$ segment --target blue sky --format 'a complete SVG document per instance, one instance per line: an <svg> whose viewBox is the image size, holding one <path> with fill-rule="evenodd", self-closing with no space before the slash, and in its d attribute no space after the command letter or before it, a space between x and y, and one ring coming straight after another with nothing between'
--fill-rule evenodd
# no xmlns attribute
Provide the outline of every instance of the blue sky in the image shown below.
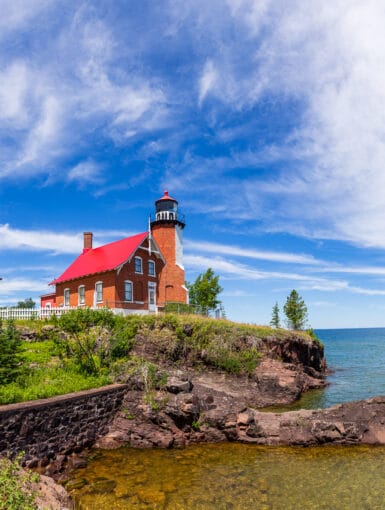
<svg viewBox="0 0 385 510"><path fill-rule="evenodd" d="M229 319L268 324L275 301L282 306L291 289L296 288L309 307L309 322L314 328L385 326L385 106L385 4L378 0L345 0L304 2L299 0L220 0L108 1L0 0L0 259L0 306L47 292L47 282L59 275L82 249L82 231L94 231L96 245L146 230L154 202L166 189L177 198L186 216L185 243L186 278L191 281L209 266L220 275L223 302Z"/></svg>

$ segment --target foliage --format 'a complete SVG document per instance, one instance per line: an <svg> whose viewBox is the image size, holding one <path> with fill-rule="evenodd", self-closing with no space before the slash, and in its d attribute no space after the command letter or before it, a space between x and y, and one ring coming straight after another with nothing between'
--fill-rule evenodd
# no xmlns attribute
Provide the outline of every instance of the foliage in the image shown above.
<svg viewBox="0 0 385 510"><path fill-rule="evenodd" d="M275 328L280 328L280 323L279 308L278 303L275 303L272 310L272 317L270 323L271 326Z"/></svg>
<svg viewBox="0 0 385 510"><path fill-rule="evenodd" d="M12 320L8 320L5 326L0 318L0 384L6 384L14 380L18 375L20 371L21 355L21 343L20 336Z"/></svg>
<svg viewBox="0 0 385 510"><path fill-rule="evenodd" d="M108 374L102 373L95 376L89 376L80 374L76 366L68 364L64 367L60 366L44 367L38 367L26 372L15 381L5 385L0 386L0 405L52 397L58 395L80 391L103 386L111 383L112 379Z"/></svg>
<svg viewBox="0 0 385 510"><path fill-rule="evenodd" d="M303 330L307 322L307 308L303 299L301 298L296 290L292 290L290 294L287 298L283 309L287 319L287 325L290 329L297 330Z"/></svg>
<svg viewBox="0 0 385 510"><path fill-rule="evenodd" d="M151 329L145 326L140 329L140 334L144 337L146 342L152 343L158 351L158 355L174 362L181 362L199 366L203 364L233 373L242 374L252 374L259 362L262 355L260 349L262 342L260 334L267 336L272 334L271 328L251 326L233 323L225 320L217 320L193 316L179 316L167 315L157 317Z"/></svg>
<svg viewBox="0 0 385 510"><path fill-rule="evenodd" d="M37 510L38 507L35 501L35 497L33 491L32 484L38 480L38 475L29 471L22 470L19 463L23 454L21 453L15 460L11 461L4 458L0 458L0 510Z"/></svg>
<svg viewBox="0 0 385 510"><path fill-rule="evenodd" d="M176 302L170 302L165 304L164 309L163 309L165 313L189 314L192 314L199 313L200 309L200 307L195 305Z"/></svg>
<svg viewBox="0 0 385 510"><path fill-rule="evenodd" d="M35 300L34 302L32 298L27 298L17 303L16 308L26 308L31 309L35 308L36 305Z"/></svg>
<svg viewBox="0 0 385 510"><path fill-rule="evenodd" d="M54 340L57 347L57 353L62 360L74 364L80 373L94 376L110 366L111 361L127 354L132 345L137 328L136 324L131 322L124 323L109 310L92 310L87 308L74 310L62 315L57 322L59 327L69 334L65 336L57 335Z"/></svg>
<svg viewBox="0 0 385 510"><path fill-rule="evenodd" d="M111 310L105 309L94 310L89 308L80 308L75 310L71 310L61 315L57 321L57 325L66 332L74 334L82 332L94 326L105 326L111 328L115 325L117 317L113 313Z"/></svg>
<svg viewBox="0 0 385 510"><path fill-rule="evenodd" d="M218 277L210 267L204 274L200 274L192 284L186 282L189 292L189 296L190 304L201 307L202 311L205 315L208 315L209 311L217 308L217 306L222 302L218 299L218 295L223 290L219 283L219 275Z"/></svg>

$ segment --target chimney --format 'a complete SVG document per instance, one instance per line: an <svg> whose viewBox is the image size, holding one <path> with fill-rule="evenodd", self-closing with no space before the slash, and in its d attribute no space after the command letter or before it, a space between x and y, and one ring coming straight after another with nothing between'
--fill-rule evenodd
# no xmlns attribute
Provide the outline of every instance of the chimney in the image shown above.
<svg viewBox="0 0 385 510"><path fill-rule="evenodd" d="M84 242L83 253L87 252L88 250L92 249L93 235L93 233L91 232L84 232L83 235Z"/></svg>

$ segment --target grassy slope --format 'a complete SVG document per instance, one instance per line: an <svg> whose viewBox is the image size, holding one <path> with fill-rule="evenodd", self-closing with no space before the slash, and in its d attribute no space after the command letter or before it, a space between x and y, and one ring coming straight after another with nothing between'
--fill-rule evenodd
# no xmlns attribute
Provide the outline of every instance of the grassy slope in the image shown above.
<svg viewBox="0 0 385 510"><path fill-rule="evenodd" d="M286 330L254 325L236 323L226 320L216 320L193 316L180 316L170 314L157 316L130 316L125 318L117 317L113 319L112 334L127 346L123 359L112 360L108 369L104 368L96 375L91 376L80 373L77 367L68 358L65 363L57 355L57 345L51 340L23 343L24 367L17 381L0 387L0 404L37 399L101 386L113 382L113 374L117 372L115 368L130 357L129 350L132 346L134 337L141 337L143 341L151 343L163 358L169 361L182 364L186 362L193 365L208 366L233 373L252 373L261 358L261 343L268 337L287 340L293 333ZM42 327L47 324L41 321L25 321L17 325L36 331L38 339L42 334ZM305 332L296 332L295 335L311 341L310 337ZM133 357L131 363L144 362Z"/></svg>

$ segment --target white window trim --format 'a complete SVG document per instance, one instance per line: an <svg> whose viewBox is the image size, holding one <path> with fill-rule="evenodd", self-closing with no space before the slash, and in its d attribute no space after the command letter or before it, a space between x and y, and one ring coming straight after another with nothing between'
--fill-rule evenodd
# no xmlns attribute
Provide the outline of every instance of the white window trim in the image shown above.
<svg viewBox="0 0 385 510"><path fill-rule="evenodd" d="M66 306L70 306L70 290L69 288L65 288L63 294L63 305ZM66 294L68 291L68 304L66 301Z"/></svg>
<svg viewBox="0 0 385 510"><path fill-rule="evenodd" d="M152 277L156 277L156 268L155 261L151 260L148 260L148 275ZM153 273L150 273L150 264L152 264L153 268Z"/></svg>
<svg viewBox="0 0 385 510"><path fill-rule="evenodd" d="M78 290L78 305L80 306L84 306L86 301L85 289L85 285L79 285ZM80 297L81 296L80 291L81 287L82 288L84 289L83 300L84 298L83 302L81 302Z"/></svg>
<svg viewBox="0 0 385 510"><path fill-rule="evenodd" d="M95 283L95 302L98 303L102 303L103 301L103 282L101 281L99 281ZM101 300L98 300L98 296L97 287L100 284L102 286L101 293Z"/></svg>
<svg viewBox="0 0 385 510"><path fill-rule="evenodd" d="M133 297L134 295L133 282L129 280L125 280L124 283L124 302L132 303L134 302ZM127 300L126 297L126 283L132 284L131 285L131 300Z"/></svg>
<svg viewBox="0 0 385 510"><path fill-rule="evenodd" d="M143 274L143 262L142 257L138 256L135 256L134 259L134 270L136 274ZM137 271L136 268L136 261L137 259L140 260L141 267L141 271Z"/></svg>

